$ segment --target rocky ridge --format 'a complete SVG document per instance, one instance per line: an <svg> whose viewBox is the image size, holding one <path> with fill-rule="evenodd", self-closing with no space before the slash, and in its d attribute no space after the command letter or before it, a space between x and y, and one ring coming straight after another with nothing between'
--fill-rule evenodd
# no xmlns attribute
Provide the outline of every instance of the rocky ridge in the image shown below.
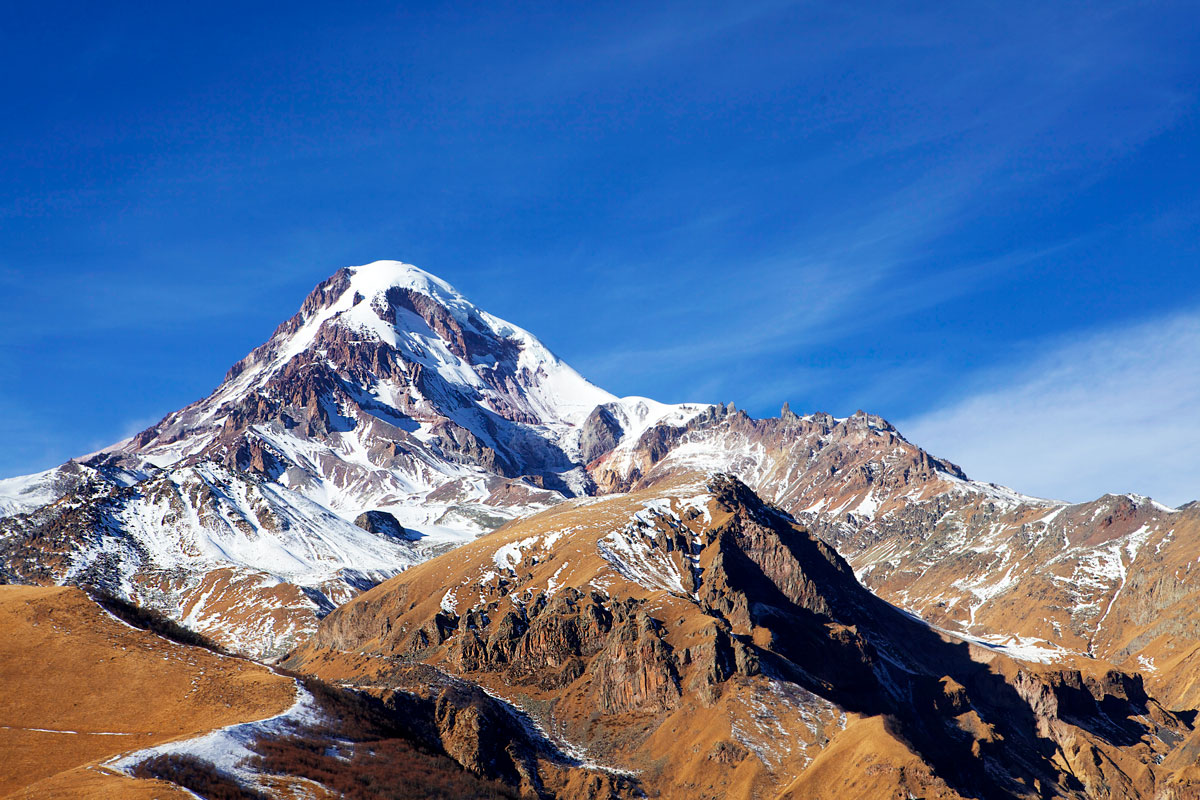
<svg viewBox="0 0 1200 800"><path fill-rule="evenodd" d="M483 686L526 710L566 748L636 777L643 790L668 796L834 796L833 786L805 776L825 774L831 753L856 764L869 753L893 753L869 769L872 796L987 797L1151 797L1176 776L1158 768L1193 736L1188 720L1168 711L1147 695L1139 677L1096 662L1084 670L1024 664L982 646L948 636L879 600L858 584L847 561L733 477L676 479L601 501L571 501L404 573L340 607L322 622L316 637L291 660L292 665L333 680L390 692L398 671L418 662Z"/></svg>
<svg viewBox="0 0 1200 800"><path fill-rule="evenodd" d="M1198 556L1200 509L1171 509L1137 495L1107 495L1089 503L1069 504L1025 496L1001 486L969 480L956 465L932 456L911 443L882 418L860 412L842 420L823 414L798 416L785 407L780 417L757 420L721 405L681 425L657 425L590 462L589 469L598 485L618 492L698 469L729 471L795 517L845 557L864 584L892 602L933 623L1023 659L1065 662L1094 656L1144 674L1158 696L1182 709L1200 703L1200 690L1195 681L1197 630L1193 610L1200 588L1193 573Z"/></svg>

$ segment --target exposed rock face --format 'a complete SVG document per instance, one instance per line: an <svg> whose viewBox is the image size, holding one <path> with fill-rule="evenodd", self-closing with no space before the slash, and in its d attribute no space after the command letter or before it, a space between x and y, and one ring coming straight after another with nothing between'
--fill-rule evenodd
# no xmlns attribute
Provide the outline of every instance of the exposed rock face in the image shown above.
<svg viewBox="0 0 1200 800"><path fill-rule="evenodd" d="M413 540L419 537L412 534L404 529L393 515L385 511L371 510L361 513L354 521L355 525L369 532L397 539Z"/></svg>
<svg viewBox="0 0 1200 800"><path fill-rule="evenodd" d="M611 411L602 406L598 406L589 414L582 427L580 450L583 463L588 464L615 448L619 441L622 434L621 428Z"/></svg>
<svg viewBox="0 0 1200 800"><path fill-rule="evenodd" d="M391 672L387 681L393 688L377 693L387 708L432 749L441 750L474 774L515 787L525 796L537 798L563 796L615 799L639 796L638 781L630 777L591 769L574 757L561 751L535 727L526 715L476 685L423 665L406 665Z"/></svg>
<svg viewBox="0 0 1200 800"><path fill-rule="evenodd" d="M1025 665L940 634L882 602L858 584L847 561L732 477L717 477L704 486L670 484L598 503L567 504L414 568L336 610L323 621L314 642L296 656L291 665L388 690L390 670L418 662L436 666L519 702L547 730L614 766L637 771L646 790L672 796L716 796L734 790L777 794L802 777L824 751L845 752L861 731L846 718L886 720L876 750L896 753L889 792L918 786L932 796L1013 797L1151 797L1154 783L1169 776L1155 766L1190 734L1189 726L1145 694L1140 679L1114 669L1058 669ZM613 530L621 513L631 522Z"/></svg>
<svg viewBox="0 0 1200 800"><path fill-rule="evenodd" d="M680 688L673 649L664 640L660 631L661 624L640 609L637 615L623 619L592 664L593 685L598 707L602 713L615 714L630 712L661 713L675 707L680 700Z"/></svg>

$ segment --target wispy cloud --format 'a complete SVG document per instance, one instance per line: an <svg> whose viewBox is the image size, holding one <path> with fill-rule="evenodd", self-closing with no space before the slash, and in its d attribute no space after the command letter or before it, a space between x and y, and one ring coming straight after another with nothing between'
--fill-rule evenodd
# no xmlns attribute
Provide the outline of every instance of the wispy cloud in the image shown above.
<svg viewBox="0 0 1200 800"><path fill-rule="evenodd" d="M695 197L714 198L695 218L649 243L647 260L608 268L610 306L636 308L639 328L604 331L605 351L577 354L577 365L600 382L614 387L631 375L673 377L691 399L742 399L749 379L757 386L788 384L783 375L733 375L728 360L776 359L801 384L823 379L797 364L836 338L875 329L887 337L889 322L991 287L1019 268L1105 234L1100 226L1063 228L965 254L955 249L954 238L981 220L1000 220L1035 197L1073 190L1104 175L1115 157L1138 146L1176 121L1191 99L1177 89L1175 68L1164 55L1148 52L1130 8L1114 7L1086 16L1039 5L1025 14L995 13L972 5L970 12L819 11L804 6L789 21L807 45L793 69L819 85L825 75L862 72L862 84L848 100L832 97L802 109L805 136L789 162L774 164L775 176L753 174L736 159L705 164L701 175L687 176L691 192L671 194L651 185L629 200L630 218L653 218L657 208L686 209ZM781 224L761 239L745 231L763 194L776 194L796 215L790 231ZM939 64L939 80L904 81L870 69L873 55L903 51L915 73ZM1120 96L1136 113L1108 115L1109 96ZM732 254L720 244L735 239L749 248ZM1136 91L1123 77L1136 65L1139 83ZM708 377L715 367L729 374L725 383ZM946 72L945 66L960 55L964 68ZM671 303L646 304L646 296L670 297ZM688 286L690 272L704 277L700 286ZM717 389L717 397L701 397L701 389ZM1100 116L1105 124L1076 124Z"/></svg>
<svg viewBox="0 0 1200 800"><path fill-rule="evenodd" d="M896 319L915 315L1002 281L1013 270L1063 252L1087 240L1083 235L1036 247L1019 246L997 256L932 264L924 259L939 246L936 241L967 204L979 177L932 175L876 200L874 204L842 213L824 230L810 231L770 252L680 262L679 266L659 264L626 264L611 269L604 291L611 306L637 309L637 317L660 334L648 339L638 327L612 332L604 350L577 358L577 366L606 386L633 375L672 376L689 394L676 400L738 401L752 407L776 403L765 392L837 379L836 369L825 376L796 364L834 342L871 330L884 330ZM786 373L735 374L731 366L764 368L763 360L788 359ZM652 297L669 300L658 305L645 302ZM711 379L714 371L727 377L725 381ZM694 383L695 375L710 376ZM700 230L686 233L701 238ZM705 277L693 281L693 272Z"/></svg>
<svg viewBox="0 0 1200 800"><path fill-rule="evenodd" d="M1200 498L1200 417L1200 308L1138 325L1103 330L1055 344L1042 354L978 376L971 391L954 403L897 424L908 438L935 453L961 464L972 477L1011 485L1022 491L1079 502L1110 492L1137 491L1173 505Z"/></svg>

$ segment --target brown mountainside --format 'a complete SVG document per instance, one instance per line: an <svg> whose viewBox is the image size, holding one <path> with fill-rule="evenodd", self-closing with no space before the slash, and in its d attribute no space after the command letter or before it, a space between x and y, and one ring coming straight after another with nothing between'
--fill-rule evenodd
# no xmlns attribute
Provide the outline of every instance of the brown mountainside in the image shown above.
<svg viewBox="0 0 1200 800"><path fill-rule="evenodd" d="M418 663L479 684L525 710L562 748L629 775L651 796L831 796L853 785L885 797L901 792L933 797L1154 797L1175 775L1159 767L1192 735L1188 722L1146 695L1140 678L1092 661L1084 669L1027 664L938 632L877 598L858 584L849 565L836 552L734 478L674 478L632 493L598 501L571 501L407 571L335 610L291 663L326 678L389 693L409 666Z"/></svg>
<svg viewBox="0 0 1200 800"><path fill-rule="evenodd" d="M121 753L195 735L226 725L273 716L294 703L293 682L258 665L169 641L109 616L77 588L0 586L0 771L0 798L186 797L164 785L143 787L103 763Z"/></svg>

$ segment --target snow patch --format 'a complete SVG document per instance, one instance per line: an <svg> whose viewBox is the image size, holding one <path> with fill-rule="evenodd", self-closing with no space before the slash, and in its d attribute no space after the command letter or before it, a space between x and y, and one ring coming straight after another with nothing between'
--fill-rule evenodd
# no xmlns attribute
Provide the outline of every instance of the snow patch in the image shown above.
<svg viewBox="0 0 1200 800"><path fill-rule="evenodd" d="M195 738L172 742L126 754L105 762L106 766L130 775L137 764L160 755L188 755L210 762L219 770L246 785L254 784L258 775L243 765L245 761L255 755L249 746L259 738L285 736L297 725L314 725L322 722L318 701L296 680L296 700L290 708L279 714L263 720L232 725Z"/></svg>

